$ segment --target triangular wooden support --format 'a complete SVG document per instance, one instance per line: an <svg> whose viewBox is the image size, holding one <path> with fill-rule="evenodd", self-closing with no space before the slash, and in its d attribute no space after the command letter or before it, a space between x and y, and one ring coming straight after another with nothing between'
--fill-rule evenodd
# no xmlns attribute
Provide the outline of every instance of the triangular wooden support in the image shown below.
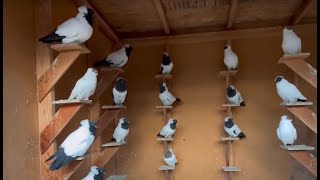
<svg viewBox="0 0 320 180"><path fill-rule="evenodd" d="M106 180L125 180L127 176L128 175L113 175L109 176Z"/></svg>
<svg viewBox="0 0 320 180"><path fill-rule="evenodd" d="M305 61L306 58L309 57L310 53L299 53L301 54L293 55L284 55L278 62L278 63L282 63L286 65L292 70L309 83L314 87L317 88L317 70Z"/></svg>
<svg viewBox="0 0 320 180"><path fill-rule="evenodd" d="M173 78L174 77L170 74L166 75L161 74L157 74L156 76L155 74L155 78L159 80L169 80Z"/></svg>
<svg viewBox="0 0 320 180"><path fill-rule="evenodd" d="M49 92L64 74L70 67L79 56L81 54L85 53L89 53L90 51L84 46L76 44L59 44L50 46L58 50L59 50L59 54L51 64L47 71L43 74L41 76L38 80L37 83L39 102L43 102L42 101Z"/></svg>
<svg viewBox="0 0 320 180"><path fill-rule="evenodd" d="M281 145L280 147L283 149L290 151L308 151L315 150L315 148L310 146L302 145L295 145L289 146Z"/></svg>
<svg viewBox="0 0 320 180"><path fill-rule="evenodd" d="M237 167L231 166L227 167L223 167L223 169L222 167L223 171L228 172L237 172L241 171L241 169Z"/></svg>
<svg viewBox="0 0 320 180"><path fill-rule="evenodd" d="M307 169L314 175L317 176L317 158L315 157L311 154L307 152L303 151L289 151L289 154L292 156Z"/></svg>
<svg viewBox="0 0 320 180"><path fill-rule="evenodd" d="M157 137L157 140L160 141L173 141L173 138L169 138Z"/></svg>
<svg viewBox="0 0 320 180"><path fill-rule="evenodd" d="M313 104L313 102L299 102L287 103L283 102L279 105L284 106L288 106L286 107L291 106L312 106Z"/></svg>
<svg viewBox="0 0 320 180"><path fill-rule="evenodd" d="M126 141L122 141L124 142L111 142L103 144L102 143L102 147L111 147L120 146L126 144Z"/></svg>
<svg viewBox="0 0 320 180"><path fill-rule="evenodd" d="M53 101L52 104L91 104L92 102L92 100L88 100L74 99L70 99L72 100L65 99L67 100L63 100Z"/></svg>
<svg viewBox="0 0 320 180"><path fill-rule="evenodd" d="M172 106L156 106L156 109L172 109Z"/></svg>
<svg viewBox="0 0 320 180"><path fill-rule="evenodd" d="M126 109L126 106L122 105L123 106L111 105L104 105L103 104L102 109Z"/></svg>
<svg viewBox="0 0 320 180"><path fill-rule="evenodd" d="M317 114L316 114L309 109L310 108L304 107L287 107L288 110L295 116L300 120L314 132L317 134Z"/></svg>
<svg viewBox="0 0 320 180"><path fill-rule="evenodd" d="M175 166L172 166L164 165L159 167L159 171L164 171L171 170L175 170Z"/></svg>

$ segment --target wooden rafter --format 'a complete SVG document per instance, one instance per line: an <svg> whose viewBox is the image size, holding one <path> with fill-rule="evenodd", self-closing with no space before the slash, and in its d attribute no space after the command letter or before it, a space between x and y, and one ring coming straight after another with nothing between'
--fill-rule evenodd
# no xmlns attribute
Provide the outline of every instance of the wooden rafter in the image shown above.
<svg viewBox="0 0 320 180"><path fill-rule="evenodd" d="M182 44L197 43L210 42L222 40L235 39L244 39L249 38L264 37L281 36L282 34L283 27L279 26L274 27L269 27L261 28L247 29L233 30L213 32L188 34L178 35L156 36L151 37L137 38L131 38L123 39L123 43L131 43L134 47L141 46L153 46L162 45L169 44L167 45L176 44ZM300 32L306 29L315 29L317 24L305 24L303 25L295 25L294 28L296 32Z"/></svg>
<svg viewBox="0 0 320 180"><path fill-rule="evenodd" d="M91 3L90 3L86 0L73 0L74 4L78 7L79 6L84 5L93 10L95 13L94 15L96 20L97 20L99 25L103 31L103 32L109 39L115 43L118 43L119 41L119 39L115 32L114 32L110 26L107 22L101 15L92 5Z"/></svg>
<svg viewBox="0 0 320 180"><path fill-rule="evenodd" d="M311 7L313 0L302 0L302 2L298 9L296 10L294 14L291 18L289 22L290 25L294 25L299 23L302 18L304 17L307 12Z"/></svg>
<svg viewBox="0 0 320 180"><path fill-rule="evenodd" d="M165 13L163 9L163 7L160 1L161 0L153 0L153 1L155 5L159 16L163 25L164 30L166 34L170 34L170 29L168 24L167 21Z"/></svg>
<svg viewBox="0 0 320 180"><path fill-rule="evenodd" d="M231 5L228 17L228 19L226 27L227 29L231 29L233 22L235 18L236 11L238 0L229 0L231 1Z"/></svg>

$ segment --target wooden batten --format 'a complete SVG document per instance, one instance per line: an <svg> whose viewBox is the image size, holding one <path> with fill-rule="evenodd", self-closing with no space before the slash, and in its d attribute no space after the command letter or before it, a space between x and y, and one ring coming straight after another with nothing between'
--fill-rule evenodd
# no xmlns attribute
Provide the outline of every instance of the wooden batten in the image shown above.
<svg viewBox="0 0 320 180"><path fill-rule="evenodd" d="M241 169L237 167L229 166L227 167L223 167L223 169L222 167L223 171L228 172L237 172L241 171Z"/></svg>
<svg viewBox="0 0 320 180"><path fill-rule="evenodd" d="M290 151L308 151L315 150L315 148L310 146L302 145L294 145L290 146L289 144L289 146L281 145L280 147L283 149Z"/></svg>
<svg viewBox="0 0 320 180"><path fill-rule="evenodd" d="M110 147L121 146L127 143L125 142L127 141L122 141L124 142L111 142L103 144L102 143L102 147Z"/></svg>
<svg viewBox="0 0 320 180"><path fill-rule="evenodd" d="M102 109L126 109L127 107L123 105L122 106L114 105L104 105L103 104Z"/></svg>
<svg viewBox="0 0 320 180"><path fill-rule="evenodd" d="M85 46L77 43L69 43L67 44L52 44L50 47L54 50L58 52L73 51L80 51L80 54L87 54L92 52Z"/></svg>
<svg viewBox="0 0 320 180"><path fill-rule="evenodd" d="M311 154L307 152L303 151L289 151L289 154L293 157L307 169L314 175L317 176L317 158L315 157Z"/></svg>
<svg viewBox="0 0 320 180"><path fill-rule="evenodd" d="M90 153L87 153L84 155L75 159L75 160L80 161L81 161L88 158L93 154L89 152Z"/></svg>
<svg viewBox="0 0 320 180"><path fill-rule="evenodd" d="M125 180L127 176L128 175L113 175L109 176L106 180Z"/></svg>
<svg viewBox="0 0 320 180"><path fill-rule="evenodd" d="M238 70L228 70L226 71L220 71L218 75L219 77L234 76L237 74Z"/></svg>
<svg viewBox="0 0 320 180"><path fill-rule="evenodd" d="M173 78L174 77L170 74L165 75L163 74L159 74L155 75L155 78L159 80L169 80Z"/></svg>
<svg viewBox="0 0 320 180"><path fill-rule="evenodd" d="M156 109L172 109L172 106L156 106Z"/></svg>
<svg viewBox="0 0 320 180"><path fill-rule="evenodd" d="M122 73L126 72L121 68L117 68L103 67L97 67L96 69L102 72L105 71L107 72L114 71L121 73Z"/></svg>
<svg viewBox="0 0 320 180"><path fill-rule="evenodd" d="M222 107L241 107L240 104L223 104Z"/></svg>
<svg viewBox="0 0 320 180"><path fill-rule="evenodd" d="M92 100L88 100L76 99L70 99L72 100L65 99L67 100L63 100L53 101L52 104L91 104L92 102Z"/></svg>
<svg viewBox="0 0 320 180"><path fill-rule="evenodd" d="M166 34L170 34L170 29L168 24L167 21L165 13L163 9L163 7L160 0L153 0L154 3L156 8L161 21L163 25L164 30Z"/></svg>
<svg viewBox="0 0 320 180"><path fill-rule="evenodd" d="M226 24L226 29L230 29L231 28L235 18L237 5L238 1L239 0L231 0L231 5L228 17L227 26Z"/></svg>
<svg viewBox="0 0 320 180"><path fill-rule="evenodd" d="M239 138L227 137L223 137L219 140L224 141L230 141L241 140Z"/></svg>
<svg viewBox="0 0 320 180"><path fill-rule="evenodd" d="M285 62L287 60L301 59L304 60L311 55L309 54L311 53L300 53L298 54L285 54L279 59L278 64Z"/></svg>
<svg viewBox="0 0 320 180"><path fill-rule="evenodd" d="M311 111L309 108L305 107L287 107L288 110L301 121L314 132L317 134L317 114Z"/></svg>
<svg viewBox="0 0 320 180"><path fill-rule="evenodd" d="M295 12L291 18L289 22L289 24L294 25L294 24L298 24L303 17L304 17L307 12L311 7L312 3L315 0L303 0L300 6L299 7Z"/></svg>
<svg viewBox="0 0 320 180"><path fill-rule="evenodd" d="M173 138L167 138L157 137L157 140L160 141L173 141Z"/></svg>
<svg viewBox="0 0 320 180"><path fill-rule="evenodd" d="M172 166L164 165L159 167L159 171L164 171L175 170L175 166Z"/></svg>
<svg viewBox="0 0 320 180"><path fill-rule="evenodd" d="M279 105L289 107L295 107L308 106L312 106L313 104L313 102L299 102L287 103L283 102Z"/></svg>

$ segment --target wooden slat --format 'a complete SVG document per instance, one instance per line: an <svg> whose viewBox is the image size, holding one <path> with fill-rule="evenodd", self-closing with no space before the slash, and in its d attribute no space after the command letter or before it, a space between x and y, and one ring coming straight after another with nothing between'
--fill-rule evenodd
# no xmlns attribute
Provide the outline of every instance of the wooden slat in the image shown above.
<svg viewBox="0 0 320 180"><path fill-rule="evenodd" d="M241 171L241 169L237 167L223 167L223 170L226 172L236 172Z"/></svg>
<svg viewBox="0 0 320 180"><path fill-rule="evenodd" d="M315 148L310 146L302 145L297 145L287 146L281 145L280 147L283 149L290 151L308 151L315 150Z"/></svg>
<svg viewBox="0 0 320 180"><path fill-rule="evenodd" d="M39 78L38 83L38 94L40 102L45 98L45 97L58 81L70 67L78 57L80 54L80 50L76 50L72 51L64 51L59 53L59 54L46 72Z"/></svg>
<svg viewBox="0 0 320 180"><path fill-rule="evenodd" d="M103 144L102 143L102 147L110 147L121 146L127 143L125 142L127 141L122 141L124 142L111 142Z"/></svg>
<svg viewBox="0 0 320 180"><path fill-rule="evenodd" d="M65 99L67 100L63 100L53 101L52 104L91 104L92 102L92 100L88 100L76 99L70 99L72 100Z"/></svg>
<svg viewBox="0 0 320 180"><path fill-rule="evenodd" d="M127 176L128 175L113 175L109 176L106 180L125 180Z"/></svg>
<svg viewBox="0 0 320 180"><path fill-rule="evenodd" d="M172 109L172 106L156 106L156 109Z"/></svg>
<svg viewBox="0 0 320 180"><path fill-rule="evenodd" d="M170 75L166 75L159 74L155 75L155 78L161 80L167 80L172 79L172 75L168 74Z"/></svg>
<svg viewBox="0 0 320 180"><path fill-rule="evenodd" d="M278 64L282 63L286 60L299 59L305 59L310 56L310 53L300 53L298 54L292 54L294 55L289 54L285 54L279 59Z"/></svg>
<svg viewBox="0 0 320 180"><path fill-rule="evenodd" d="M283 60L280 62L286 65L301 77L309 83L314 87L317 88L317 70L315 69L303 59L286 59L288 60Z"/></svg>
<svg viewBox="0 0 320 180"><path fill-rule="evenodd" d="M307 12L311 7L312 3L313 0L302 0L302 4L299 7L295 12L291 19L290 18L289 24L294 25L294 24L298 24L303 17L304 17Z"/></svg>
<svg viewBox="0 0 320 180"><path fill-rule="evenodd" d="M306 107L287 107L288 110L300 120L314 132L317 134L317 115L308 108Z"/></svg>
<svg viewBox="0 0 320 180"><path fill-rule="evenodd" d="M87 54L91 52L86 46L80 44L74 43L70 43L68 44L53 44L52 43L51 48L54 50L58 52L71 51L78 51L79 49L80 53L81 54Z"/></svg>
<svg viewBox="0 0 320 180"><path fill-rule="evenodd" d="M127 107L123 105L122 106L112 105L104 105L103 104L102 109L126 109Z"/></svg>
<svg viewBox="0 0 320 180"><path fill-rule="evenodd" d="M165 13L163 9L163 7L160 1L161 0L153 0L154 3L156 8L161 21L163 25L164 30L166 34L170 34L170 29L168 24L167 21Z"/></svg>
<svg viewBox="0 0 320 180"><path fill-rule="evenodd" d="M105 111L98 121L96 126L99 127L96 130L96 136L100 136L103 131L112 121L118 114L121 110L122 109L118 109L114 110L109 110Z"/></svg>
<svg viewBox="0 0 320 180"><path fill-rule="evenodd" d="M222 136L221 141L228 141L239 140L239 138L227 137L223 137Z"/></svg>
<svg viewBox="0 0 320 180"><path fill-rule="evenodd" d="M175 170L175 166L172 166L164 165L159 167L159 171L166 171L171 170Z"/></svg>
<svg viewBox="0 0 320 180"><path fill-rule="evenodd" d="M237 70L228 70L226 71L220 71L218 76L221 77L226 77L227 75L231 76L235 76L235 74L239 71Z"/></svg>
<svg viewBox="0 0 320 180"><path fill-rule="evenodd" d="M113 71L119 71L120 73L124 73L125 71L121 68L117 68L103 67L99 67L95 68L98 69L98 70L103 72L104 71L108 72Z"/></svg>
<svg viewBox="0 0 320 180"><path fill-rule="evenodd" d="M141 46L155 46L169 44L167 45L178 44L183 44L198 43L211 42L223 40L245 39L249 38L266 37L282 37L283 26L277 26L275 27L256 28L250 29L231 30L214 32L200 33L187 34L179 35L173 35L159 36L139 38L133 38L123 39L122 42L131 44L136 47ZM294 25L293 27L297 33L303 32L304 34L306 29L312 29L316 28L316 24L306 24L302 25Z"/></svg>
<svg viewBox="0 0 320 180"><path fill-rule="evenodd" d="M88 158L93 154L91 153L86 153L86 154L82 156L75 159L75 160L80 161L81 161Z"/></svg>
<svg viewBox="0 0 320 180"><path fill-rule="evenodd" d="M79 7L79 6L84 5L89 8L93 10L95 12L94 15L95 21L97 21L100 27L103 31L106 36L112 41L115 43L118 43L119 41L119 39L115 32L112 29L107 22L100 14L92 5L91 3L90 3L86 0L73 0L74 4Z"/></svg>
<svg viewBox="0 0 320 180"><path fill-rule="evenodd" d="M157 137L157 140L160 141L173 141L173 138L165 138Z"/></svg>
<svg viewBox="0 0 320 180"><path fill-rule="evenodd" d="M235 18L236 10L238 1L236 0L231 0L231 5L228 17L228 20L226 28L229 29L232 27L233 22Z"/></svg>
<svg viewBox="0 0 320 180"><path fill-rule="evenodd" d="M291 107L295 107L308 106L312 106L313 104L313 102L299 102L287 103L283 102L279 104L282 106Z"/></svg>
<svg viewBox="0 0 320 180"><path fill-rule="evenodd" d="M223 104L222 107L241 107L240 104Z"/></svg>
<svg viewBox="0 0 320 180"><path fill-rule="evenodd" d="M307 169L314 175L317 176L317 159L311 154L307 152L301 151L289 151L289 154L292 156Z"/></svg>
<svg viewBox="0 0 320 180"><path fill-rule="evenodd" d="M70 105L61 107L53 117L49 124L41 131L40 137L40 141L41 153L43 154L64 128L76 114L84 105L85 104L72 104Z"/></svg>

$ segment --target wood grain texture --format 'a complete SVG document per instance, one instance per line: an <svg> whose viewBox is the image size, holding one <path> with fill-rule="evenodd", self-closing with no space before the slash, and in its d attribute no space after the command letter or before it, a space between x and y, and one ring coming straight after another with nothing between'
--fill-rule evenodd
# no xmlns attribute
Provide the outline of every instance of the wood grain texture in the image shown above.
<svg viewBox="0 0 320 180"><path fill-rule="evenodd" d="M159 16L163 25L164 30L166 34L170 34L170 30L169 26L167 22L166 16L161 3L160 0L153 0L154 3Z"/></svg>
<svg viewBox="0 0 320 180"><path fill-rule="evenodd" d="M308 10L312 7L312 2L315 0L303 0L301 4L297 10L295 12L291 19L290 18L289 24L294 25L294 24L298 24L301 20L306 14Z"/></svg>
<svg viewBox="0 0 320 180"><path fill-rule="evenodd" d="M314 132L317 134L317 114L316 114L309 109L310 108L304 107L287 107L287 109L301 121Z"/></svg>
<svg viewBox="0 0 320 180"><path fill-rule="evenodd" d="M292 156L307 169L314 175L317 176L317 159L311 154L307 152L301 151L291 151L288 153Z"/></svg>
<svg viewBox="0 0 320 180"><path fill-rule="evenodd" d="M238 4L238 0L231 0L231 5L230 10L228 15L228 19L226 27L227 29L231 29L233 22L235 18L237 5Z"/></svg>

